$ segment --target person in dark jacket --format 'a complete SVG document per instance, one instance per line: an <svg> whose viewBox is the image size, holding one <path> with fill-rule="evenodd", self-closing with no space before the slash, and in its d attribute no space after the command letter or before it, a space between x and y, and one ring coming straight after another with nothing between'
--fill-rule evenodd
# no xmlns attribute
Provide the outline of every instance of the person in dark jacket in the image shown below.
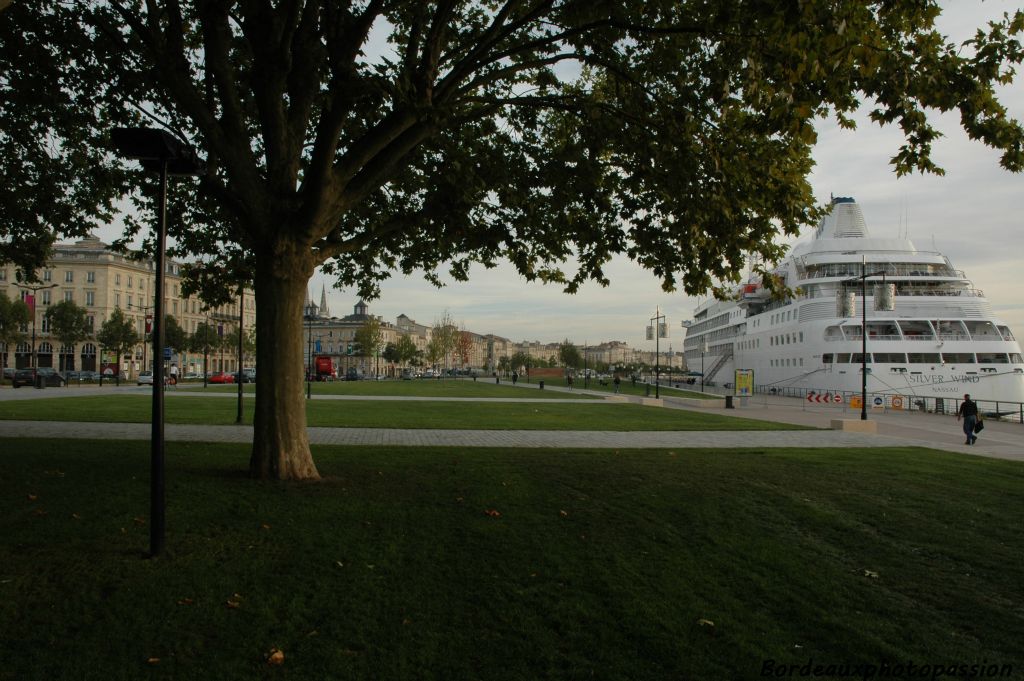
<svg viewBox="0 0 1024 681"><path fill-rule="evenodd" d="M963 401L958 410L957 415L958 422L963 418L963 430L966 436L966 445L973 445L977 439L974 429L978 419L978 410L976 402L972 401L969 394L965 394Z"/></svg>

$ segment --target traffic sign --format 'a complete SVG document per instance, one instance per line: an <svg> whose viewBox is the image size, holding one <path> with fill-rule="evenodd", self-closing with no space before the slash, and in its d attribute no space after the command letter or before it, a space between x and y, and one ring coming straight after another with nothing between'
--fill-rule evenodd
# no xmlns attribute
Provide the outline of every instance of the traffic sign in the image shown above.
<svg viewBox="0 0 1024 681"><path fill-rule="evenodd" d="M170 360L172 357L172 348L170 347L165 347L164 350L163 354L163 358L166 360Z"/></svg>

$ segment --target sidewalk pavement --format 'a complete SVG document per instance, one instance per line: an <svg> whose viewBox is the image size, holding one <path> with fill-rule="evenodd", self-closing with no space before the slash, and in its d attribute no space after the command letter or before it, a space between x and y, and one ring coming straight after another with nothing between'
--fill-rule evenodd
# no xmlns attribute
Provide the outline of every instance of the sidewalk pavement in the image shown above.
<svg viewBox="0 0 1024 681"><path fill-rule="evenodd" d="M721 448L921 446L979 456L1024 461L1024 447L1020 445L1024 424L988 422L976 445L963 445L963 435L955 416L893 410L868 414L877 425L877 435L828 430L804 431L575 431L329 428L308 428L311 444L391 446L566 448L663 448L686 447ZM665 408L702 412L709 411L729 416L829 429L832 418L858 419L860 412L850 412L841 406L811 405L800 399L757 395L747 405L727 410L715 402L700 406L685 405L666 394L663 401ZM20 421L0 421L0 437L39 437L149 440L149 423L99 423ZM217 441L247 443L252 441L252 426L210 426L166 424L165 434L167 441ZM120 387L32 390L0 390L0 403L12 399L42 399L72 395L83 396L114 393L148 394L151 388ZM617 398L619 404L638 403L640 398L576 389L571 392L551 385L551 391L567 392L565 400L545 398L546 403L597 403L591 399L575 399L576 394ZM313 399L334 399L436 401L473 401L477 398L420 398L320 395ZM168 392L168 397L236 398L234 393ZM502 400L488 398L479 401L520 401L524 398Z"/></svg>

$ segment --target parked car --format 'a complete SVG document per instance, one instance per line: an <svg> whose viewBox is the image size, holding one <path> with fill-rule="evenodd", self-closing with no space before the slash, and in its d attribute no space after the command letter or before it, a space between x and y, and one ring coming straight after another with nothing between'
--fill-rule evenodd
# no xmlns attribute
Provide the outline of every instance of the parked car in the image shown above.
<svg viewBox="0 0 1024 681"><path fill-rule="evenodd" d="M13 367L7 367L3 369L3 378L9 380L13 379L17 369Z"/></svg>
<svg viewBox="0 0 1024 681"><path fill-rule="evenodd" d="M28 369L20 369L16 370L11 380L13 388L18 388L24 386L28 386L30 387L35 385L35 370L30 368Z"/></svg>
<svg viewBox="0 0 1024 681"><path fill-rule="evenodd" d="M143 371L138 374L137 379L137 385L153 385L154 380L153 371Z"/></svg>
<svg viewBox="0 0 1024 681"><path fill-rule="evenodd" d="M222 372L214 372L209 376L208 381L210 383L225 384L232 384L236 382L233 374L221 371Z"/></svg>
<svg viewBox="0 0 1024 681"><path fill-rule="evenodd" d="M20 369L16 371L12 380L12 387L16 388L24 386L36 386L37 377L42 377L47 387L57 387L61 386L65 383L65 379L52 368L46 367L30 368Z"/></svg>
<svg viewBox="0 0 1024 681"><path fill-rule="evenodd" d="M251 375L244 370L237 373L232 374L233 382L240 383L251 383L255 381L254 376Z"/></svg>

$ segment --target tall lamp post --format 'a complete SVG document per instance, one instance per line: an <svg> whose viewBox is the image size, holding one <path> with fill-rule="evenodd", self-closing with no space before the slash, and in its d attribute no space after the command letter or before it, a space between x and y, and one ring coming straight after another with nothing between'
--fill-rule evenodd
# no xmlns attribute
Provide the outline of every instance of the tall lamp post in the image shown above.
<svg viewBox="0 0 1024 681"><path fill-rule="evenodd" d="M307 361L307 399L311 399L311 390L313 365L312 336L312 322L316 312L316 306L311 303L304 308L305 315L307 322L308 338Z"/></svg>
<svg viewBox="0 0 1024 681"><path fill-rule="evenodd" d="M656 398L660 398L660 358L659 341L661 337L667 337L667 324L662 320L666 320L666 316L660 313L660 308L656 306L656 315L650 319L652 325L648 327L648 340L650 340L652 333L656 342L655 356L656 362L655 380L656 392Z"/></svg>
<svg viewBox="0 0 1024 681"><path fill-rule="evenodd" d="M165 270L164 257L167 229L167 184L169 175L201 175L206 169L192 149L165 130L147 128L115 128L110 136L117 154L125 158L138 160L145 171L159 172L159 200L157 234L155 257L154 324L152 335L154 363L153 370L151 448L151 499L150 556L155 557L162 553L165 544L166 506L165 500L164 403L164 368L160 358L165 339L164 296Z"/></svg>
<svg viewBox="0 0 1024 681"><path fill-rule="evenodd" d="M33 370L37 369L36 330L36 303L37 293L42 290L46 290L56 288L59 284L33 285L16 283L15 286L32 292L30 310L32 317L31 346L32 344L31 363Z"/></svg>
<svg viewBox="0 0 1024 681"><path fill-rule="evenodd" d="M867 421L867 365L866 340L868 335L866 327L866 282L868 277L881 276L884 285L886 272L882 271L866 273L866 256L862 256L861 271L860 275L843 281L844 284L855 284L859 281L861 290L862 302L862 366L861 370L862 378L861 411L860 421Z"/></svg>
<svg viewBox="0 0 1024 681"><path fill-rule="evenodd" d="M238 329L238 368L237 379L238 387L236 424L243 424L243 370L244 346L243 342L244 338L244 286L239 285L239 306Z"/></svg>
<svg viewBox="0 0 1024 681"><path fill-rule="evenodd" d="M709 350L708 344L706 340L702 340L701 343L701 392L704 392L704 359L705 355Z"/></svg>

